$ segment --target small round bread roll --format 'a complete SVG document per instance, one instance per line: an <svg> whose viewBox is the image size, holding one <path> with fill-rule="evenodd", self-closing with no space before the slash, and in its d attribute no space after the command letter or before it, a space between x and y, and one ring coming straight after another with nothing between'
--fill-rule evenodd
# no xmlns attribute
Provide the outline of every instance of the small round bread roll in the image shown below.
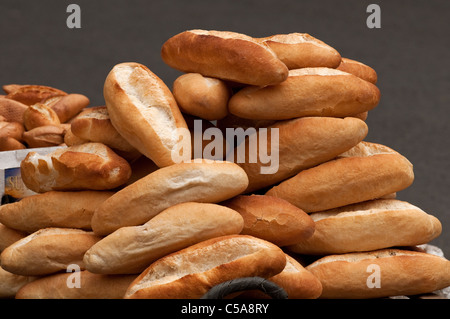
<svg viewBox="0 0 450 319"><path fill-rule="evenodd" d="M198 73L189 73L181 76L176 79L173 84L173 94L182 112L208 120L218 120L224 118L228 113L227 106L230 95L230 90L223 80L204 76Z"/></svg>
<svg viewBox="0 0 450 319"><path fill-rule="evenodd" d="M55 111L48 106L44 104L40 103L35 103L37 104L30 105L25 111L23 115L23 122L26 130L31 130L37 127L51 125L57 126L61 123L58 116Z"/></svg>

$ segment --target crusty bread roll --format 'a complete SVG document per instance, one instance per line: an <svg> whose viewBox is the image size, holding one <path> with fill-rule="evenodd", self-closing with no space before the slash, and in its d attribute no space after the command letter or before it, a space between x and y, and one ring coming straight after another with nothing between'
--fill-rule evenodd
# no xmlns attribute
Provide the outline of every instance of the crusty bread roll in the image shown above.
<svg viewBox="0 0 450 319"><path fill-rule="evenodd" d="M66 123L84 109L88 107L90 101L88 97L82 94L71 93L71 94L62 95L54 96L44 99L41 103L48 106L57 114L59 119L61 123Z"/></svg>
<svg viewBox="0 0 450 319"><path fill-rule="evenodd" d="M268 46L249 36L234 32L196 29L182 32L168 39L162 46L161 55L164 62L173 68L186 73L199 73L205 76L252 85L272 85L282 82L287 78L288 70L285 64L279 60L275 54Z"/></svg>
<svg viewBox="0 0 450 319"><path fill-rule="evenodd" d="M27 84L19 84L11 83L13 84L8 84L2 85L2 88L5 93L8 94L14 91Z"/></svg>
<svg viewBox="0 0 450 319"><path fill-rule="evenodd" d="M217 203L240 194L248 186L248 179L245 173L237 164L217 161L202 161L201 163L192 161L193 162L176 164L167 167L161 168L119 191L104 202L97 208L92 219L92 228L96 234L103 235L109 234L121 227L142 225L166 208L182 202L196 202Z"/></svg>
<svg viewBox="0 0 450 319"><path fill-rule="evenodd" d="M65 145L70 147L71 146L83 144L88 143L91 141L83 139L77 136L72 132L71 127L70 127L65 131L64 138L64 143Z"/></svg>
<svg viewBox="0 0 450 319"><path fill-rule="evenodd" d="M64 137L66 132L65 128L59 125L47 125L43 126L39 126L32 129L24 132L22 137L24 142L28 145L29 148L34 148L49 147L58 146L64 143Z"/></svg>
<svg viewBox="0 0 450 319"><path fill-rule="evenodd" d="M23 115L28 106L22 103L6 98L1 98L0 101L0 116L2 116L9 122L18 122L23 124Z"/></svg>
<svg viewBox="0 0 450 319"><path fill-rule="evenodd" d="M22 149L26 149L26 147L23 143L19 141L14 138L10 137L0 137L0 152L5 151L12 151Z"/></svg>
<svg viewBox="0 0 450 319"><path fill-rule="evenodd" d="M21 231L8 227L1 223L0 224L0 252L2 252L5 248L9 246L15 242L29 235L25 232ZM0 210L3 206L7 206L5 205L1 206L0 205Z"/></svg>
<svg viewBox="0 0 450 319"><path fill-rule="evenodd" d="M439 236L442 230L442 226L439 220L435 217L426 213L419 208L407 202L394 199L379 199L310 214L316 225L316 230L312 237L286 248L292 252L309 255L319 255L336 254L361 251L368 251L397 246L413 246L427 243Z"/></svg>
<svg viewBox="0 0 450 319"><path fill-rule="evenodd" d="M77 192L63 191L50 191L45 193L28 196L16 202L0 206L0 223L14 229L26 232L31 233L43 228L55 227L62 228L78 228L87 230L91 230L91 220L95 209L108 198L115 193L111 191L81 191Z"/></svg>
<svg viewBox="0 0 450 319"><path fill-rule="evenodd" d="M47 98L55 96L60 96L67 95L67 93L59 89L52 87L41 85L20 85L7 94L6 98L17 101L29 106L40 102Z"/></svg>
<svg viewBox="0 0 450 319"><path fill-rule="evenodd" d="M1 254L1 265L3 269L12 273L27 276L37 276L46 275L64 270L70 265L75 264L82 269L84 269L83 257L86 251L102 238L92 232L79 229L59 228L45 228L31 234L7 247Z"/></svg>
<svg viewBox="0 0 450 319"><path fill-rule="evenodd" d="M320 280L323 290L320 298L345 299L381 298L386 297L410 295L416 295L435 291L450 286L450 262L445 258L421 252L396 249L385 249L368 252L363 252L334 255L328 255L305 267Z"/></svg>
<svg viewBox="0 0 450 319"><path fill-rule="evenodd" d="M403 156L389 147L380 144L367 142L361 142L335 159L302 171L293 177L282 182L278 185L271 188L266 194L282 198L301 208L308 213L326 210L378 198L404 189L410 186L414 181L413 165Z"/></svg>
<svg viewBox="0 0 450 319"><path fill-rule="evenodd" d="M288 299L315 299L319 298L322 292L322 285L318 278L313 275L312 273L305 269L303 265L290 255L286 254L286 266L280 273L268 279L284 289L288 296ZM239 298L266 299L268 296L260 291L255 291L247 291L239 295Z"/></svg>
<svg viewBox="0 0 450 319"><path fill-rule="evenodd" d="M232 96L229 101L229 112L239 117L263 120L282 120L308 116L326 116L343 117L355 115L373 109L378 105L380 98L380 91L375 85L363 80L352 74L330 68L304 68L289 71L289 76L286 81L276 85L263 87L251 86L244 88Z"/></svg>
<svg viewBox="0 0 450 319"><path fill-rule="evenodd" d="M269 241L279 246L285 246L300 242L309 238L313 235L315 227L314 222L309 215L302 210L282 199L270 196L262 195L239 195L231 199L222 203L224 205L236 211L243 216L244 223L244 227L241 234L249 235Z"/></svg>
<svg viewBox="0 0 450 319"><path fill-rule="evenodd" d="M232 92L225 82L219 79L204 76L198 73L188 73L182 75L175 79L172 90L174 96L182 112L199 117L206 120L216 120L224 118L228 113L228 101Z"/></svg>
<svg viewBox="0 0 450 319"><path fill-rule="evenodd" d="M30 105L27 110L25 110L24 114L24 118L23 122L26 129L30 130L37 127L50 125L57 126L61 123L58 116L55 111L48 106L44 104L40 103L35 103L37 104Z"/></svg>
<svg viewBox="0 0 450 319"><path fill-rule="evenodd" d="M61 273L49 275L41 278L22 286L17 292L15 296L16 299L122 299L128 287L137 275L114 275L114 276L95 274L82 270L76 274L72 272L66 273Z"/></svg>
<svg viewBox="0 0 450 319"><path fill-rule="evenodd" d="M168 166L174 164L173 154L177 153L178 161L188 161L191 155L189 130L174 98L171 92L164 82L145 66L138 63L122 63L114 66L107 77L104 86L104 96L110 119L112 124L123 138L144 155L148 157L160 167ZM183 133L189 140L185 142Z"/></svg>
<svg viewBox="0 0 450 319"><path fill-rule="evenodd" d="M15 298L16 294L20 289L20 288L29 283L37 279L37 277L31 276L24 276L11 273L7 271L0 267L0 299L7 299L5 298L11 299Z"/></svg>
<svg viewBox="0 0 450 319"><path fill-rule="evenodd" d="M3 121L1 122L0 123L0 138L3 137L10 137L15 139L19 141L22 141L22 137L25 130L24 125L19 122L11 122Z"/></svg>
<svg viewBox="0 0 450 319"><path fill-rule="evenodd" d="M281 272L285 266L286 260L284 252L277 246L268 242L251 236L241 235L230 235L211 239L199 243L164 257L156 261L137 277L129 287L124 298L129 299L198 299L212 287L222 282L237 278L256 276L266 278L271 277Z"/></svg>
<svg viewBox="0 0 450 319"><path fill-rule="evenodd" d="M371 83L376 84L378 79L377 72L371 67L358 61L347 58L342 57L341 61L336 69L349 73L353 74L358 77Z"/></svg>
<svg viewBox="0 0 450 319"><path fill-rule="evenodd" d="M82 139L88 141L102 143L108 146L125 157L125 154L132 155L138 157L139 152L126 140L121 136L112 124L106 106L100 106L88 108L76 116L71 122L71 130L73 134Z"/></svg>
<svg viewBox="0 0 450 319"><path fill-rule="evenodd" d="M125 183L131 175L131 168L127 161L113 152L110 148L103 144L99 143L88 143L84 144L61 148L47 154L41 155L35 152L29 152L20 165L22 179L24 183L30 190L41 193L53 190L104 190L113 189Z"/></svg>
<svg viewBox="0 0 450 319"><path fill-rule="evenodd" d="M160 213L141 226L122 227L93 245L85 254L84 259L86 269L94 273L111 274L127 274L140 273L146 269L151 263L164 256L202 241L212 238L240 233L243 228L244 221L240 214L234 210L217 204L188 202L171 206Z"/></svg>
<svg viewBox="0 0 450 319"><path fill-rule="evenodd" d="M252 136L247 137L244 143L238 146L234 154L228 154L228 156L235 156L235 162L244 169L249 179L249 185L246 192L252 192L275 184L295 175L302 170L309 168L332 159L355 146L365 138L368 132L367 124L363 121L355 118L305 117L276 123L268 128L266 152L270 152L273 146L278 149L278 169L269 173L262 173L262 169L267 169L272 163L264 163L260 155L255 161L251 162L249 148L252 144L260 153L260 130L256 132L258 141ZM272 129L278 129L278 142L271 139ZM246 148L245 153L240 148ZM273 154L273 160L277 159Z"/></svg>
<svg viewBox="0 0 450 319"><path fill-rule="evenodd" d="M290 69L294 69L310 67L323 67L336 68L339 64L341 60L341 56L337 50L320 40L306 33L291 33L287 34L280 34L258 39L269 46L275 53L280 60Z"/></svg>

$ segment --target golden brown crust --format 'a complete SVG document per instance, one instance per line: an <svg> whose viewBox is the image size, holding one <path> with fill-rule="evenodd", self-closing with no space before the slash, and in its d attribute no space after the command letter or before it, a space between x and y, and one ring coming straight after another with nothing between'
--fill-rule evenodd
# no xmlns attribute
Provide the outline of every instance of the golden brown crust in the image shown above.
<svg viewBox="0 0 450 319"><path fill-rule="evenodd" d="M286 262L285 254L278 246L254 237L243 235L230 235L207 240L194 245L164 257L151 264L146 270L137 277L129 287L124 298L131 299L151 298L156 299L198 299L211 288L219 283L236 278L256 276L266 278L271 277L279 273L284 269Z"/></svg>
<svg viewBox="0 0 450 319"><path fill-rule="evenodd" d="M80 94L71 93L66 95L61 95L50 97L42 101L42 103L48 106L57 114L59 119L61 123L65 123L76 116L80 112L88 106L90 102L89 98L84 95Z"/></svg>
<svg viewBox="0 0 450 319"><path fill-rule="evenodd" d="M85 268L93 273L112 274L142 273L151 263L164 256L197 243L211 238L240 233L243 227L243 219L239 213L221 205L206 203L187 202L171 206L160 213L141 226L122 227L104 238L89 249L84 256Z"/></svg>
<svg viewBox="0 0 450 319"><path fill-rule="evenodd" d="M32 105L40 102L47 98L54 96L58 96L67 95L67 93L61 90L52 87L40 85L21 85L7 94L6 98L14 100L22 103L26 105Z"/></svg>
<svg viewBox="0 0 450 319"><path fill-rule="evenodd" d="M121 299L125 293L128 286L136 277L135 275L114 275L114 276L94 274L84 270L79 272L79 287L70 287L67 283L74 282L73 278L78 274L70 273L53 274L43 277L21 287L17 292L15 299Z"/></svg>
<svg viewBox="0 0 450 319"><path fill-rule="evenodd" d="M349 73L353 74L358 77L371 83L376 84L378 77L376 71L371 67L358 61L343 57L340 63L337 68L339 70Z"/></svg>
<svg viewBox="0 0 450 319"><path fill-rule="evenodd" d="M160 79L144 65L137 63L122 63L113 67L106 79L104 86L104 96L111 122L121 136L144 155L151 159L160 167L171 165L175 163L171 153L178 151L183 140L182 134L190 135L186 123L171 92L161 79ZM190 143L185 143L188 149L182 148L181 160L189 161L191 153Z"/></svg>
<svg viewBox="0 0 450 319"><path fill-rule="evenodd" d="M270 196L262 195L238 195L222 204L236 211L241 214L244 220L244 227L241 234L254 236L268 241L280 246L290 245L300 242L309 238L313 235L315 227L314 222L309 215L297 207L282 199Z"/></svg>
<svg viewBox="0 0 450 319"><path fill-rule="evenodd" d="M370 201L359 203L311 214L311 218L315 221L316 229L312 237L286 248L290 251L301 254L312 255L319 255L336 254L361 251L368 251L397 246L413 246L427 243L439 236L442 230L442 226L439 220L435 217L426 213L417 207L406 202L394 199L378 199Z"/></svg>
<svg viewBox="0 0 450 319"><path fill-rule="evenodd" d="M25 197L20 201L0 206L0 222L11 228L25 232L31 233L43 228L56 227L68 228L91 229L91 221L94 211L101 203L114 194L114 192L104 191L84 191L74 192L66 191L62 192L56 191L50 191L43 193Z"/></svg>
<svg viewBox="0 0 450 319"><path fill-rule="evenodd" d="M2 299L6 298L13 299L20 288L32 281L37 279L39 277L29 276L25 276L14 274L4 270L0 266L0 298Z"/></svg>
<svg viewBox="0 0 450 319"><path fill-rule="evenodd" d="M244 169L249 179L249 185L246 192L250 192L274 185L279 182L293 176L302 170L309 168L334 158L343 152L352 148L360 142L366 137L368 130L367 124L359 119L349 117L344 119L328 117L308 117L278 122L268 128L267 135L271 136L271 129L278 129L279 143L274 146L278 148L278 167L277 171L270 174L262 174L260 170L268 164L262 162L259 156L255 164L249 161L249 152L245 151L245 158L241 155L242 151L236 150L238 156L235 161L240 166ZM247 149L252 142L252 138L248 137L244 144ZM267 151L271 150L273 141L269 138L267 145ZM257 147L259 152L259 141L254 143L258 143Z"/></svg>
<svg viewBox="0 0 450 319"><path fill-rule="evenodd" d="M188 30L171 37L162 46L161 55L164 62L170 66L185 73L199 73L205 76L253 85L271 85L282 82L287 78L288 70L285 64L279 60L270 48L249 36L234 32L197 30Z"/></svg>
<svg viewBox="0 0 450 319"><path fill-rule="evenodd" d="M65 130L63 126L48 125L40 126L32 129L23 133L23 140L29 148L34 148L49 147L58 146L64 143Z"/></svg>
<svg viewBox="0 0 450 319"><path fill-rule="evenodd" d="M374 143L362 142L348 152L354 156L341 157L302 171L295 176L270 189L266 194L282 198L301 208L307 213L320 211L339 207L376 198L405 189L411 185L414 179L413 166L404 156L382 145ZM367 151L376 151L371 154L360 154L362 147Z"/></svg>
<svg viewBox="0 0 450 319"><path fill-rule="evenodd" d="M309 116L325 116L342 117L351 116L374 109L380 101L380 91L375 85L363 80L352 74L329 68L304 68L290 71L287 80L277 85L262 87L251 86L241 90L231 97L229 104L229 112L239 117L263 120L281 120Z"/></svg>
<svg viewBox="0 0 450 319"><path fill-rule="evenodd" d="M219 79L204 76L198 73L190 73L182 75L175 80L173 84L173 94L182 112L199 117L206 120L216 120L224 118L228 113L228 102L231 92L225 82Z"/></svg>
<svg viewBox="0 0 450 319"><path fill-rule="evenodd" d="M0 253L7 247L14 243L15 242L29 235L25 232L14 229L4 225L4 224L0 223ZM0 206L1 210L5 205L2 205L4 206Z"/></svg>
<svg viewBox="0 0 450 319"><path fill-rule="evenodd" d="M22 141L22 136L25 130L24 126L20 123L18 122L8 122L2 121L4 122L0 122L0 138L3 137L10 137L15 139L19 141Z"/></svg>
<svg viewBox="0 0 450 319"><path fill-rule="evenodd" d="M264 38L258 39L269 46L283 63L290 69L294 69L310 67L323 67L336 68L339 64L341 60L341 56L337 50L318 39L306 33L291 33L289 34L278 34Z"/></svg>
<svg viewBox="0 0 450 319"><path fill-rule="evenodd" d="M23 115L28 106L22 103L6 98L1 98L0 101L0 116L4 117L6 121L11 122L18 122L23 124Z"/></svg>
<svg viewBox="0 0 450 319"><path fill-rule="evenodd" d="M101 239L101 238L90 232L78 229L58 228L45 228L31 234L7 247L1 254L1 258L2 268L12 273L27 276L37 276L46 275L64 270L71 264L75 264L84 269L83 257L86 251L93 245Z"/></svg>
<svg viewBox="0 0 450 319"><path fill-rule="evenodd" d="M93 231L101 235L106 235L124 226L134 226L144 224L161 211L176 204L191 201L195 202L218 203L241 193L248 186L248 179L244 171L236 164L227 162L211 161L198 163L194 162L175 164L167 167L161 168L120 190L103 203L95 212L92 221Z"/></svg>
<svg viewBox="0 0 450 319"><path fill-rule="evenodd" d="M127 161L113 152L110 148L103 144L97 143L87 143L85 144L77 145L66 148L62 148L46 155L40 155L35 152L30 152L21 163L21 172L22 178L26 186L31 190L40 193L52 190L104 190L113 189L125 183L131 175L131 169Z"/></svg>
<svg viewBox="0 0 450 319"><path fill-rule="evenodd" d="M55 111L46 105L41 103L35 103L37 104L30 105L26 111L25 109L23 122L26 129L31 130L37 127L50 125L57 126L61 123L58 116Z"/></svg>
<svg viewBox="0 0 450 319"><path fill-rule="evenodd" d="M352 299L371 298L378 298L407 295L416 295L435 291L450 286L450 262L444 258L421 252L392 249L385 249L376 251L326 256L305 267L321 281L323 289L321 298L348 298ZM370 277L379 275L379 287L368 287L377 281Z"/></svg>
<svg viewBox="0 0 450 319"><path fill-rule="evenodd" d="M0 137L0 151L12 151L22 149L26 149L26 146L19 141L14 138L10 137Z"/></svg>

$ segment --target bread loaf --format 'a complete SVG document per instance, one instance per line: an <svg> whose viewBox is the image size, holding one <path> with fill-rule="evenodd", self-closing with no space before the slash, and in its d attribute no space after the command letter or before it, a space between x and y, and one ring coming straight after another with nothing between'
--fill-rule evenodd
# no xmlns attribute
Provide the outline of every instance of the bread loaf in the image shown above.
<svg viewBox="0 0 450 319"><path fill-rule="evenodd" d="M14 274L4 270L0 266L0 299L13 299L16 295L20 288L32 281L37 279L37 277L31 276L25 276Z"/></svg>
<svg viewBox="0 0 450 319"><path fill-rule="evenodd" d="M335 69L327 68L303 68L289 71L289 75L285 82L275 85L262 87L252 86L244 88L232 96L229 101L229 112L237 116L244 118L263 120L283 120L308 116L325 116L342 117L351 116L374 109L380 101L380 91L375 85L363 80L352 74Z"/></svg>
<svg viewBox="0 0 450 319"><path fill-rule="evenodd" d="M18 122L23 124L23 115L28 106L22 103L6 98L1 98L0 101L0 116L2 116L9 122Z"/></svg>
<svg viewBox="0 0 450 319"><path fill-rule="evenodd" d="M172 90L175 98L182 112L199 117L206 120L216 120L224 118L228 113L228 103L231 93L229 88L223 80L204 76L198 73L188 73L180 76L174 81Z"/></svg>
<svg viewBox="0 0 450 319"><path fill-rule="evenodd" d="M326 256L305 267L320 280L323 290L320 298L347 299L381 298L386 297L410 295L416 295L435 291L450 286L450 262L445 258L421 252L396 249L385 249L373 251Z"/></svg>
<svg viewBox="0 0 450 319"><path fill-rule="evenodd" d="M131 175L131 168L127 161L115 153L108 147L100 143L86 143L65 148L61 148L45 155L41 155L35 152L30 152L21 163L21 175L24 183L29 189L39 193L55 190L73 191L74 190L107 190L116 188L125 183Z"/></svg>
<svg viewBox="0 0 450 319"><path fill-rule="evenodd" d="M74 264L81 268L79 269L84 269L83 257L85 253L90 247L102 238L90 232L79 229L57 228L45 228L31 234L7 247L1 254L1 266L5 270L15 274L27 276L39 276L46 275L65 270L68 266Z"/></svg>
<svg viewBox="0 0 450 319"><path fill-rule="evenodd" d="M32 129L24 132L22 138L29 148L33 148L52 147L62 145L64 142L65 131L66 132L65 128L59 125L47 125L43 126L39 126Z"/></svg>
<svg viewBox="0 0 450 319"><path fill-rule="evenodd" d="M361 251L368 251L397 246L413 246L427 243L439 236L442 230L442 226L439 220L435 217L426 213L419 208L407 202L394 199L380 199L354 204L326 211L313 213L310 215L316 226L316 230L311 237L294 245L286 248L292 252L309 255L318 255L337 254Z"/></svg>
<svg viewBox="0 0 450 319"><path fill-rule="evenodd" d="M335 208L378 198L404 189L410 186L414 179L413 166L405 157L387 146L363 141L348 151L341 154L338 158L307 169L271 188L266 194L282 198L309 213Z"/></svg>
<svg viewBox="0 0 450 319"><path fill-rule="evenodd" d="M321 67L336 68L339 64L341 60L341 56L337 50L320 40L306 33L291 33L287 34L279 34L259 39L261 41L269 46L275 53L280 60L290 69L295 69L311 67Z"/></svg>
<svg viewBox="0 0 450 319"><path fill-rule="evenodd" d="M341 61L337 68L339 70L349 73L353 74L358 77L371 83L376 84L378 79L377 72L371 67L365 64L358 61L347 58L342 57Z"/></svg>
<svg viewBox="0 0 450 319"><path fill-rule="evenodd" d="M24 104L29 106L40 102L47 98L55 96L60 96L67 95L67 93L61 90L52 87L41 85L20 85L7 94L6 98L17 101Z"/></svg>
<svg viewBox="0 0 450 319"><path fill-rule="evenodd" d="M309 215L297 207L282 199L270 196L262 195L240 195L222 203L224 205L236 211L243 216L244 224L241 234L249 235L266 240L280 246L290 245L301 242L309 238L313 235L315 227L314 222Z"/></svg>
<svg viewBox="0 0 450 319"><path fill-rule="evenodd" d="M91 220L95 209L108 198L115 193L111 191L81 191L77 192L65 191L50 191L45 193L28 196L16 202L0 206L0 223L14 229L29 233L32 233L40 229L53 227L64 228L75 228L91 230Z"/></svg>
<svg viewBox="0 0 450 319"><path fill-rule="evenodd" d="M237 164L217 161L202 161L201 163L193 162L176 164L167 167L161 168L119 191L104 202L97 208L92 219L92 227L95 233L101 235L109 234L121 227L142 225L168 207L185 202L194 202L217 203L240 194L248 186L248 179L245 173Z"/></svg>
<svg viewBox="0 0 450 319"><path fill-rule="evenodd" d="M18 141L22 141L22 137L25 130L24 126L19 122L11 122L3 121L1 122L0 123L0 138L5 137L10 137L15 139Z"/></svg>
<svg viewBox="0 0 450 319"><path fill-rule="evenodd" d="M279 154L271 154L274 163L278 159L278 168L272 163L265 163L263 156L258 156L255 161L250 161L250 147L255 147L260 155L261 149L261 130L256 131L256 137L251 135L247 137L244 144L238 146L234 154L228 154L228 156L235 156L235 162L244 169L249 179L249 185L245 192L248 193L271 186L293 176L302 170L312 167L332 159L355 146L365 138L368 132L367 124L361 120L354 118L308 117L279 122L267 128L267 144L264 140L262 145L266 145L266 152L271 152L272 148ZM271 141L272 129L278 129L278 141ZM271 165L275 169L268 171Z"/></svg>
<svg viewBox="0 0 450 319"><path fill-rule="evenodd" d="M160 213L141 226L122 227L95 244L85 253L84 260L86 269L94 273L111 274L138 274L145 270L151 263L164 256L202 241L212 238L240 233L244 224L243 219L239 213L229 208L217 204L188 202L171 206Z"/></svg>
<svg viewBox="0 0 450 319"><path fill-rule="evenodd" d="M274 276L282 271L286 263L286 257L282 250L275 245L254 237L242 235L232 235L209 239L164 257L154 262L132 282L125 295L125 299L195 299L199 298L214 286L222 282L236 278L256 276L266 278Z"/></svg>
<svg viewBox="0 0 450 319"><path fill-rule="evenodd" d="M144 65L137 63L121 63L113 67L106 79L104 86L104 96L107 108L112 124L123 138L144 155L148 157L160 167L168 166L177 162L188 161L191 157L189 130L174 98L171 92L163 82ZM179 159L174 160L174 153ZM185 142L184 138L189 138Z"/></svg>
<svg viewBox="0 0 450 319"><path fill-rule="evenodd" d="M37 104L30 105L27 110L25 110L24 114L24 118L23 122L26 129L30 130L37 127L50 125L57 126L61 123L58 116L55 111L46 105L41 103L35 103Z"/></svg>
<svg viewBox="0 0 450 319"><path fill-rule="evenodd" d="M241 83L253 85L272 85L282 82L287 78L288 70L285 64L279 60L275 54L268 46L249 36L234 32L195 29L182 32L168 39L162 46L161 55L164 62L173 68L186 73L199 73L205 76Z"/></svg>
<svg viewBox="0 0 450 319"><path fill-rule="evenodd" d="M18 299L122 299L128 286L136 277L136 275L114 275L114 276L94 274L84 270L77 273L61 273L49 275L38 279L21 287L17 292L15 298Z"/></svg>
<svg viewBox="0 0 450 319"><path fill-rule="evenodd" d="M14 243L15 242L29 235L25 232L21 231L8 227L1 223L0 224L0 253L7 247ZM4 206L0 206L0 210L2 207Z"/></svg>
<svg viewBox="0 0 450 319"><path fill-rule="evenodd" d="M26 149L26 147L23 143L19 141L14 138L10 137L0 137L0 152L5 151L12 151L22 149Z"/></svg>
<svg viewBox="0 0 450 319"><path fill-rule="evenodd" d="M57 114L59 119L61 123L65 123L76 116L80 112L84 109L89 106L90 102L89 98L83 94L79 94L71 93L71 94L55 96L44 99L41 103L48 106Z"/></svg>

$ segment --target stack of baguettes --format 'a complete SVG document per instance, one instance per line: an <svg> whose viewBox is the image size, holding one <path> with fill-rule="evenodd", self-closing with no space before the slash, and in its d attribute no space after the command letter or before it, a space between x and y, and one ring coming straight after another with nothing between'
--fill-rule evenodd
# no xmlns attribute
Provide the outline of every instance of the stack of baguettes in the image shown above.
<svg viewBox="0 0 450 319"><path fill-rule="evenodd" d="M367 65L342 57L335 49L313 37L299 33L256 38L232 32L192 30L176 35L163 44L161 54L164 62L183 73L169 89L160 78L140 63L121 63L113 67L104 84L105 105L86 110L71 122L72 139L65 143L70 147L45 156L30 154L21 164L25 185L40 194L0 207L1 270L0 291L3 296L21 298L198 298L220 282L243 277L263 277L273 281L285 289L290 298L377 298L428 293L450 286L450 261L419 250L418 245L429 243L441 233L441 224L437 219L409 203L396 199L396 193L410 186L414 177L411 163L402 155L386 146L365 141L368 131L365 120L369 111L376 107L380 99L376 72ZM227 128L277 128L279 141L268 140L278 149L279 168L273 174L260 174L265 161L252 162L247 158L193 160L197 155L179 145L195 144L195 138L203 133L194 131L193 120L202 121L203 129L216 126L225 133ZM240 293L239 298L265 297L258 290ZM254 140L247 136L242 145L249 148ZM76 273L81 277L80 287L76 286Z"/></svg>

